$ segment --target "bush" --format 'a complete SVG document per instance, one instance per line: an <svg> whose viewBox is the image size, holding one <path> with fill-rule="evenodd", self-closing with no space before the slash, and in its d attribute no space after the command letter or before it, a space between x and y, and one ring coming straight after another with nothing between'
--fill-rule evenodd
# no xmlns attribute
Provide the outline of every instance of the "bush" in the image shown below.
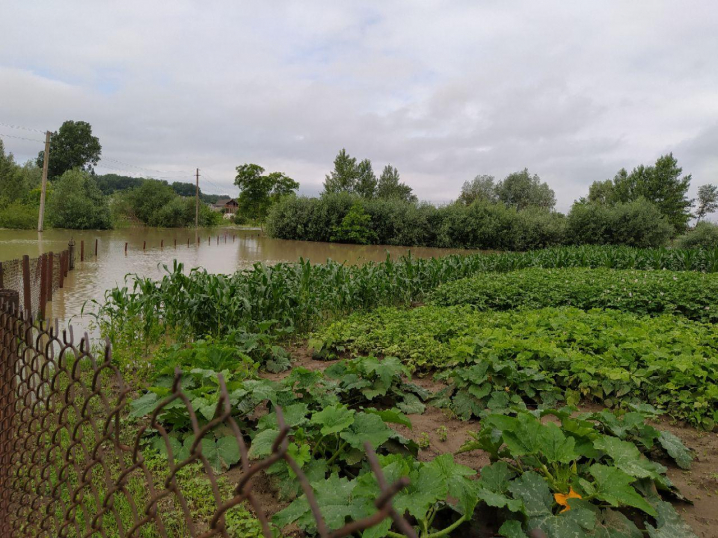
<svg viewBox="0 0 718 538"><path fill-rule="evenodd" d="M338 242L367 245L376 241L377 237L376 233L371 228L372 217L366 213L360 203L355 203L339 225L332 228L332 235L329 239L333 242Z"/></svg>
<svg viewBox="0 0 718 538"><path fill-rule="evenodd" d="M102 195L94 178L87 173L78 169L66 171L58 180L53 181L53 192L47 204L48 215L48 223L57 228L80 229L108 229L112 227L110 212L106 197Z"/></svg>
<svg viewBox="0 0 718 538"><path fill-rule="evenodd" d="M643 198L627 203L620 203L613 205L605 205L585 203L575 203L567 218L567 241L573 244L617 244L639 247L656 247L665 245L673 233L673 228L655 205Z"/></svg>
<svg viewBox="0 0 718 538"><path fill-rule="evenodd" d="M39 211L37 207L18 202L14 202L4 205L0 204L0 228L23 229L36 229L38 222Z"/></svg>
<svg viewBox="0 0 718 538"><path fill-rule="evenodd" d="M693 320L708 322L718 322L718 310L715 299L718 295L718 275L693 272L646 271L572 268L568 269L548 269L535 268L501 274L487 273L445 284L437 288L430 297L430 302L437 305L469 305L478 310L507 310L517 308L541 308L551 306L572 306L586 310L594 308L613 309L645 315L669 313L679 314Z"/></svg>
<svg viewBox="0 0 718 538"><path fill-rule="evenodd" d="M696 248L713 249L718 248L718 225L707 222L699 222L693 230L678 238L677 245L681 248Z"/></svg>
<svg viewBox="0 0 718 538"><path fill-rule="evenodd" d="M480 200L469 206L457 204L437 208L429 204L419 204L398 200L364 199L345 193L324 194L321 198L291 197L276 204L270 212L267 222L267 230L270 236L283 239L322 241L331 241L332 231L340 225L353 206L358 205L371 217L370 227L373 232L372 244L485 249L521 250L562 244L566 219L560 214L534 208L523 211Z"/></svg>

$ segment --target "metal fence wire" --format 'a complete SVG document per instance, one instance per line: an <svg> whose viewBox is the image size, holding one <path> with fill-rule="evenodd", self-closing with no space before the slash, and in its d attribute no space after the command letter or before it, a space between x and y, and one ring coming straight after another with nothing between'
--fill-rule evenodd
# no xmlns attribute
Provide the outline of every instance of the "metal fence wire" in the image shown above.
<svg viewBox="0 0 718 538"><path fill-rule="evenodd" d="M380 488L373 514L332 531L325 522L308 479L287 449L291 430L278 409L279 435L266 459L249 461L246 435L232 417L229 396L223 379L219 376L221 395L214 419L201 428L189 399L181 387L181 373L177 370L170 394L144 423L130 427L126 422L131 391L114 365L109 343L98 353L91 352L86 335L78 341L70 328L61 332L20 312L18 293L0 289L0 535L8 538L37 537L231 537L227 522L232 511L246 506L258 518L265 537L273 537L267 512L253 486L257 474L284 459L296 475L310 506L319 536L335 538L361 532L391 517L396 531L414 538L412 526L391 507L394 495L407 485L406 478L388 485L371 445L365 445L369 463ZM217 475L202 451L202 440L220 426L228 429L236 440L241 458L231 487L221 487L225 478ZM184 405L191 419L194 440L185 458L176 460L167 431L156 417L168 406ZM194 466L211 491L211 511L199 510L189 501L181 471ZM144 458L141 441L149 428L159 432L168 456L159 467Z"/></svg>

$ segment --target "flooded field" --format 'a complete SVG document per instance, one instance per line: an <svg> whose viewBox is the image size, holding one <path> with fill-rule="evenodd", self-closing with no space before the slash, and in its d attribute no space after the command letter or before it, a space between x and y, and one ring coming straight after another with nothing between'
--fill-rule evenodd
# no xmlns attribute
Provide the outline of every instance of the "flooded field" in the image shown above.
<svg viewBox="0 0 718 538"><path fill-rule="evenodd" d="M50 230L40 233L28 230L0 230L0 262L28 255L32 258L49 251L58 252L66 249L71 238L76 242L76 270L71 272L62 290L57 290L48 308L48 314L62 322L72 321L73 325L85 328L88 320L80 318L83 306L87 300L102 300L105 291L123 283L126 275L135 274L143 276L159 277L164 273L163 264L171 265L175 259L185 264L185 268L202 267L214 273L230 273L250 266L257 262L274 263L282 261L297 261L300 257L318 264L328 259L353 264L384 260L388 254L395 258L408 253L420 257L430 257L468 251L431 248L352 245L279 240L266 237L261 231L232 228L207 229L203 230L134 228L130 229L103 231ZM80 262L80 241L85 243L85 262ZM96 239L98 254L94 255Z"/></svg>

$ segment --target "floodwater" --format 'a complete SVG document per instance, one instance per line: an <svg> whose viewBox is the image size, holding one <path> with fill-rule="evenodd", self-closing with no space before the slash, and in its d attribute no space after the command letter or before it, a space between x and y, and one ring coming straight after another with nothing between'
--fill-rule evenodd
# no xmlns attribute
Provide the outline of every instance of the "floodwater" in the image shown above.
<svg viewBox="0 0 718 538"><path fill-rule="evenodd" d="M32 258L47 252L62 252L72 237L76 244L76 270L69 272L63 289L55 291L47 313L62 324L70 322L78 328L87 329L90 319L87 315L81 317L83 305L90 300L102 301L106 290L123 285L127 274L158 278L164 274L163 265L171 266L174 259L184 263L186 270L200 266L214 273L231 273L251 266L257 262L274 263L282 261L297 261L300 257L318 263L331 260L353 264L385 260L388 253L394 259L411 251L412 255L425 258L442 256L453 253L469 253L465 250L413 247L369 246L282 240L269 238L260 231L231 227L208 229L174 229L136 228L105 231L49 230L42 233L26 230L12 230L0 229L0 261L13 260L27 254ZM80 261L81 240L85 245L85 262ZM93 255L97 239L97 256Z"/></svg>

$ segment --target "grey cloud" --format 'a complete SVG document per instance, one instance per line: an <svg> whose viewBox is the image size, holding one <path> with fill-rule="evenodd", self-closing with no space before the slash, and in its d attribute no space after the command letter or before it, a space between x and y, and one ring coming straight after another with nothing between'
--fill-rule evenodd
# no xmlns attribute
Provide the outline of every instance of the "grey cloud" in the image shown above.
<svg viewBox="0 0 718 538"><path fill-rule="evenodd" d="M718 6L702 2L689 10L673 1L584 3L548 2L317 2L124 2L122 6L86 0L60 4L12 1L0 21L0 122L54 129L65 119L86 119L100 136L106 157L143 167L181 172L200 167L224 190L230 190L236 164L255 161L272 170L282 170L302 182L302 192L317 193L337 151L344 146L355 156L371 158L376 169L391 161L422 198L441 202L456 197L463 182L481 172L501 176L527 166L555 188L561 209L565 210L594 180L611 177L618 168L652 161L663 152L673 151L697 184L716 180L718 169L714 151L718 120ZM14 139L8 146L20 159L34 156L39 148Z"/></svg>

